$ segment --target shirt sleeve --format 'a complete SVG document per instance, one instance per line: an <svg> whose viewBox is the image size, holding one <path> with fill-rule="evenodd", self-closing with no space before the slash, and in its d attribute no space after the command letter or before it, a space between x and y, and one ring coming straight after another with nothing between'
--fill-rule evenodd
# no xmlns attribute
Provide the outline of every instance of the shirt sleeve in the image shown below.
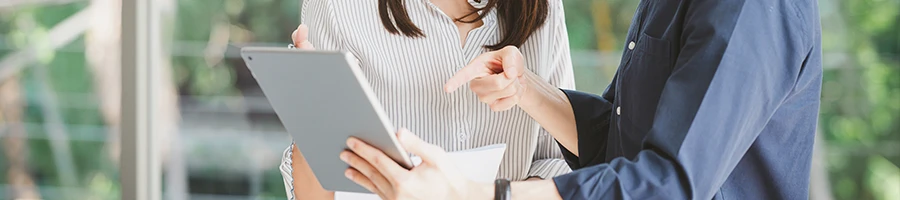
<svg viewBox="0 0 900 200"><path fill-rule="evenodd" d="M341 35L343 33L342 28L338 22L332 1L328 0L303 0L301 12L301 23L307 25L309 32L308 39L313 46L318 50L344 50L344 41Z"/></svg>
<svg viewBox="0 0 900 200"><path fill-rule="evenodd" d="M565 22L563 6L561 0L550 0L551 7L550 16L547 24L545 26L547 35L542 35L547 42L548 48L552 54L547 63L542 66L549 68L549 83L557 87L568 89L574 89L575 85L567 33L567 28ZM545 129L541 128L539 132L536 150L533 157L533 161L529 169L527 177L538 177L544 179L548 179L553 177L571 172L570 168L563 159L560 149L556 147L556 141Z"/></svg>
<svg viewBox="0 0 900 200"><path fill-rule="evenodd" d="M772 5L774 1L738 1L694 0L685 13L681 38L682 45L674 67L661 94L653 124L642 144L643 150L630 160L619 156L607 163L587 167L554 179L562 199L711 199L759 135L774 112L789 95L797 86L796 82L806 57L814 49L803 28L814 24L795 23L799 11L784 7L790 4ZM579 146L583 145L584 138L579 130ZM588 152L580 151L582 157ZM778 12L788 10L798 12Z"/></svg>
<svg viewBox="0 0 900 200"><path fill-rule="evenodd" d="M561 144L557 144L570 168L574 170L606 161L606 143L610 128L610 119L612 108L612 103L615 98L615 84L610 84L602 96L571 90L562 89L567 97L572 107L576 123L578 150L580 156L577 156ZM617 79L617 74L611 82L615 83Z"/></svg>
<svg viewBox="0 0 900 200"><path fill-rule="evenodd" d="M282 161L279 167L279 171L281 172L283 178L286 194L288 200L295 200L294 193L293 185L292 164L292 150L295 144L290 144L287 148L283 153Z"/></svg>
<svg viewBox="0 0 900 200"><path fill-rule="evenodd" d="M527 177L538 177L542 179L548 179L571 172L571 168L565 162L559 148L556 147L555 140L546 130L542 129L539 133L537 145L532 163L529 169Z"/></svg>

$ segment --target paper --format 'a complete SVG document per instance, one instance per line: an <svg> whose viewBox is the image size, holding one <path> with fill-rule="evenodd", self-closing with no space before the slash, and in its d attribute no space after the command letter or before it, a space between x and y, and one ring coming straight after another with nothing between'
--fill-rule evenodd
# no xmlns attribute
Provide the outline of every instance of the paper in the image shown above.
<svg viewBox="0 0 900 200"><path fill-rule="evenodd" d="M449 152L448 156L452 163L454 163L459 171L470 180L478 182L492 182L495 180L506 149L506 144L495 144L462 151ZM335 200L381 200L377 195L366 193L341 192L339 191L335 193ZM414 165L418 165L423 161L418 157L414 155L411 159Z"/></svg>

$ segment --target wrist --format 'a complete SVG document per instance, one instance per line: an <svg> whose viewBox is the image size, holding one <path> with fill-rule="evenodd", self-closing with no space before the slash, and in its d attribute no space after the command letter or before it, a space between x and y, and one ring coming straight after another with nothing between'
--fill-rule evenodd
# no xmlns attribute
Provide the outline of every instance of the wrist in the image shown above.
<svg viewBox="0 0 900 200"><path fill-rule="evenodd" d="M523 92L521 98L518 103L519 107L525 110L529 110L538 107L542 104L542 95L541 90L538 90L539 84L541 80L539 76L535 75L529 71L526 71L524 75L520 77L520 81L522 81Z"/></svg>
<svg viewBox="0 0 900 200"><path fill-rule="evenodd" d="M493 200L495 192L494 189L495 188L494 184L490 183L472 182L471 186L469 189L468 196L464 199L483 200Z"/></svg>

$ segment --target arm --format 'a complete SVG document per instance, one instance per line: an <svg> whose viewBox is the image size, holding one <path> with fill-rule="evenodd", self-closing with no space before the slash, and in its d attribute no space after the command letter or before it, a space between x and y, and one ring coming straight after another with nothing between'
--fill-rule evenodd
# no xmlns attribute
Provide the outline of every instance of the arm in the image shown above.
<svg viewBox="0 0 900 200"><path fill-rule="evenodd" d="M532 36L547 42L543 44L549 44L548 48L540 50L553 54L540 65L549 72L548 83L559 88L570 89L574 89L575 85L565 21L563 7L561 0L554 0L550 2L551 6L549 20L545 27L545 32L539 35ZM571 172L571 168L566 163L555 139L550 135L546 129L541 128L539 132L536 150L535 151L532 164L527 175L529 178L534 177L542 179L548 179L553 177ZM530 45L531 49L538 46Z"/></svg>
<svg viewBox="0 0 900 200"><path fill-rule="evenodd" d="M581 151L589 155L583 156L601 160L604 155L605 147L597 146L601 141L605 141L609 130L608 124L615 90L614 84L610 84L602 97L585 93L557 88L530 72L526 72L523 78L528 88L523 95L519 107L526 112L552 135L563 149L563 154L570 166L576 169L580 167L578 156ZM587 145L578 145L586 141Z"/></svg>
<svg viewBox="0 0 900 200"><path fill-rule="evenodd" d="M282 168L283 172L286 171L290 172L292 181L288 181L288 177L285 177L286 182L291 184L285 187L291 192L288 196L289 198L294 197L293 199L317 199L326 200L334 199L334 192L328 191L323 188L316 177L300 151L293 145L290 146L290 160L286 164L291 167L287 169Z"/></svg>
<svg viewBox="0 0 900 200"><path fill-rule="evenodd" d="M795 13L768 12L773 8L780 6L758 1L730 1L698 0L692 2L685 15L681 50L673 70L663 89L653 124L643 144L644 150L632 159L617 158L608 163L585 168L571 174L558 177L554 179L560 195L565 199L710 199L721 186L755 140L777 108L794 88L804 57L811 52L808 38L800 36L806 24L791 23Z"/></svg>
<svg viewBox="0 0 900 200"><path fill-rule="evenodd" d="M340 35L341 32L336 19L331 1L323 0L307 0L303 2L301 13L302 15L301 20L306 27L300 26L292 35L294 42L300 48L312 50L314 46L320 50L337 50L341 49L343 45L343 41ZM328 191L323 188L315 176L299 149L292 144L286 156L287 160L282 165L282 172L284 177L289 199L334 199L334 192Z"/></svg>
<svg viewBox="0 0 900 200"><path fill-rule="evenodd" d="M572 168L578 167L577 157L581 151L589 153L592 158L596 155L604 155L605 147L599 147L595 145L597 140L592 140L590 145L579 145L578 133L592 135L604 142L609 128L604 129L598 128L595 124L608 124L609 116L601 113L609 113L614 93L606 92L603 98L592 98L593 96L585 95L581 98L571 96L567 90L573 90L575 86L567 31L563 6L561 1L551 1L552 8L550 19L556 19L549 22L546 26L552 30L547 40L554 40L549 48L554 55L548 65L551 66L551 76L549 81L527 70L522 77L527 88L522 96L518 106L531 116L535 120L557 141L558 148L562 148L563 156ZM542 147L553 141L548 140L541 144Z"/></svg>

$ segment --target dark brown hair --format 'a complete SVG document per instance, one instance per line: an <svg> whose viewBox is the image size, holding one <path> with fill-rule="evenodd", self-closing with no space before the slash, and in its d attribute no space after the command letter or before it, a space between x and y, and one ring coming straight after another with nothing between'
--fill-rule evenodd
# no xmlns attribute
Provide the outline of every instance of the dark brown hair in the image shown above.
<svg viewBox="0 0 900 200"><path fill-rule="evenodd" d="M482 20L490 10L496 8L502 32L502 37L498 44L484 46L486 49L497 50L509 45L520 47L528 38L533 33L545 23L549 10L548 0L489 0L486 6L455 20L466 23L473 23ZM425 37L423 31L413 24L407 13L404 3L405 0L378 0L378 6L380 18L383 25L387 31L393 34L401 34L408 37ZM466 21L461 19L473 15L478 15L474 20ZM479 16L478 11L485 11Z"/></svg>

